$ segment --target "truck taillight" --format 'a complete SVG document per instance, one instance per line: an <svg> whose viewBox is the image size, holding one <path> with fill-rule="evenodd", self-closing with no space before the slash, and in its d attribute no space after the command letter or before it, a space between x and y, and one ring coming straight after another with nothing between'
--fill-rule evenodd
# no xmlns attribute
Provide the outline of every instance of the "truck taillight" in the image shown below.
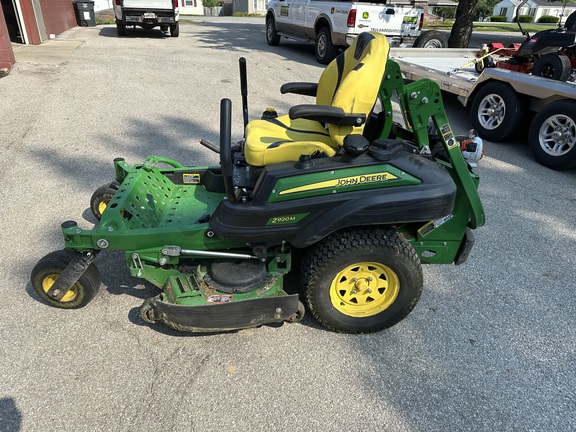
<svg viewBox="0 0 576 432"><path fill-rule="evenodd" d="M423 26L424 20L424 13L421 13L419 23L418 29L421 30Z"/></svg>
<svg viewBox="0 0 576 432"><path fill-rule="evenodd" d="M115 5L120 6L122 5L122 0L115 0Z"/></svg>
<svg viewBox="0 0 576 432"><path fill-rule="evenodd" d="M355 27L356 18L356 14L357 10L355 9L351 9L349 12L347 20L347 26L350 27Z"/></svg>
<svg viewBox="0 0 576 432"><path fill-rule="evenodd" d="M179 0L173 0L173 4L174 8L178 8L179 6Z"/></svg>

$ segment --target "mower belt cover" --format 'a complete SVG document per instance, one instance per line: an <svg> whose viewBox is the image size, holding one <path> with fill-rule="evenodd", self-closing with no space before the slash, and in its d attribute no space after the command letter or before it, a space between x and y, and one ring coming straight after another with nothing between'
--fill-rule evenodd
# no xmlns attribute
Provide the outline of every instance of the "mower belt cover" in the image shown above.
<svg viewBox="0 0 576 432"><path fill-rule="evenodd" d="M141 307L141 316L147 321L153 323L162 323L180 331L201 332L216 332L253 327L265 324L282 322L291 318L298 312L299 303L298 294L268 297L227 303L212 304L201 306L190 306L168 303L161 300L161 296L147 299Z"/></svg>

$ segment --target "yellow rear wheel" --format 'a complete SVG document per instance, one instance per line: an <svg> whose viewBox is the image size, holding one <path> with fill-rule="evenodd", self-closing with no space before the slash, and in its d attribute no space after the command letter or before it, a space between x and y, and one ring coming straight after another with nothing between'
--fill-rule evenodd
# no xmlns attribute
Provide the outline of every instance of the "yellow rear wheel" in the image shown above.
<svg viewBox="0 0 576 432"><path fill-rule="evenodd" d="M410 244L393 229L381 228L353 228L335 232L307 250L301 266L302 285L308 308L319 323L333 331L352 333L366 333L378 331L398 323L414 308L421 294L423 283L423 277L419 258Z"/></svg>
<svg viewBox="0 0 576 432"><path fill-rule="evenodd" d="M400 288L399 279L395 272L389 267L380 263L372 262L363 262L350 265L336 275L330 286L330 299L335 309L344 314L353 317L366 317L376 315L389 307L397 298Z"/></svg>

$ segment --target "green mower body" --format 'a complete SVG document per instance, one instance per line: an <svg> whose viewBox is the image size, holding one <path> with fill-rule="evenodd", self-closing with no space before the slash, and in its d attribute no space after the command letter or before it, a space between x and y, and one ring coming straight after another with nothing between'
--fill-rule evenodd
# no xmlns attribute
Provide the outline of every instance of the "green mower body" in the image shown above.
<svg viewBox="0 0 576 432"><path fill-rule="evenodd" d="M147 280L161 289L161 294L145 301L140 310L144 320L190 331L224 331L283 321L298 322L305 312L297 294L287 294L284 285L285 276L293 270L301 273L301 296L318 321L329 329L354 333L375 331L395 324L411 311L422 290L421 264L460 264L466 260L474 242L472 230L484 224L484 214L477 191L479 179L476 170L464 160L457 140L447 122L438 86L427 79L404 86L397 63L389 61L380 92L382 111L376 120L376 131L365 148L350 147L334 157L301 156L300 160L256 168L246 164L242 154L242 143L232 147L225 137L230 119L222 118L221 167L184 167L174 161L152 155L142 164L131 166L122 159L114 160L115 176L113 191L98 196L107 198L98 224L91 230L80 229L72 220L61 224L67 256L41 260L31 274L34 288L49 304L59 307L82 307L96 294L84 274L94 266L94 257L102 250L125 250L126 263L132 275ZM392 124L391 96L397 93L407 127ZM225 102L222 117L230 116L229 102ZM437 132L429 134L430 118Z"/></svg>

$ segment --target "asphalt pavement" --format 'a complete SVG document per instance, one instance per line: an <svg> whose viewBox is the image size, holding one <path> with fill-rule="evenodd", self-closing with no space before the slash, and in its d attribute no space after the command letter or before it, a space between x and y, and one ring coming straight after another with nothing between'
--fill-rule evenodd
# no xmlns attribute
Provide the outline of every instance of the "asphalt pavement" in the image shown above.
<svg viewBox="0 0 576 432"><path fill-rule="evenodd" d="M189 335L144 323L137 313L142 301L159 291L129 274L121 252L104 252L96 259L103 278L99 294L85 309L67 311L43 305L29 284L30 271L41 256L63 247L59 223L74 219L84 228L96 223L87 206L94 189L114 178L112 159L120 155L133 164L151 154L163 155L190 165L216 164L217 156L196 143L199 137L218 142L219 99L229 97L233 104L233 139L242 137L242 117L237 58L247 57L250 118L257 118L268 105L282 112L308 98L278 92L286 81L316 81L323 69L314 60L313 45L284 41L276 48L265 43L263 22L214 22L182 25L179 38L164 37L159 31L132 30L126 38L117 38L114 26L71 29L48 44L66 44L67 53L48 62L18 49L15 70L0 81L0 290L4 295L0 308L0 431L399 431L568 431L576 429L576 280L576 170L557 172L542 167L533 160L524 137L509 143L486 143L485 157L480 163L480 190L488 223L476 231L476 245L465 265L426 266L424 294L412 314L392 328L375 334L355 336L329 333L307 316L301 323L269 326L215 335ZM453 97L446 97L447 112L457 134L470 128L469 115Z"/></svg>

